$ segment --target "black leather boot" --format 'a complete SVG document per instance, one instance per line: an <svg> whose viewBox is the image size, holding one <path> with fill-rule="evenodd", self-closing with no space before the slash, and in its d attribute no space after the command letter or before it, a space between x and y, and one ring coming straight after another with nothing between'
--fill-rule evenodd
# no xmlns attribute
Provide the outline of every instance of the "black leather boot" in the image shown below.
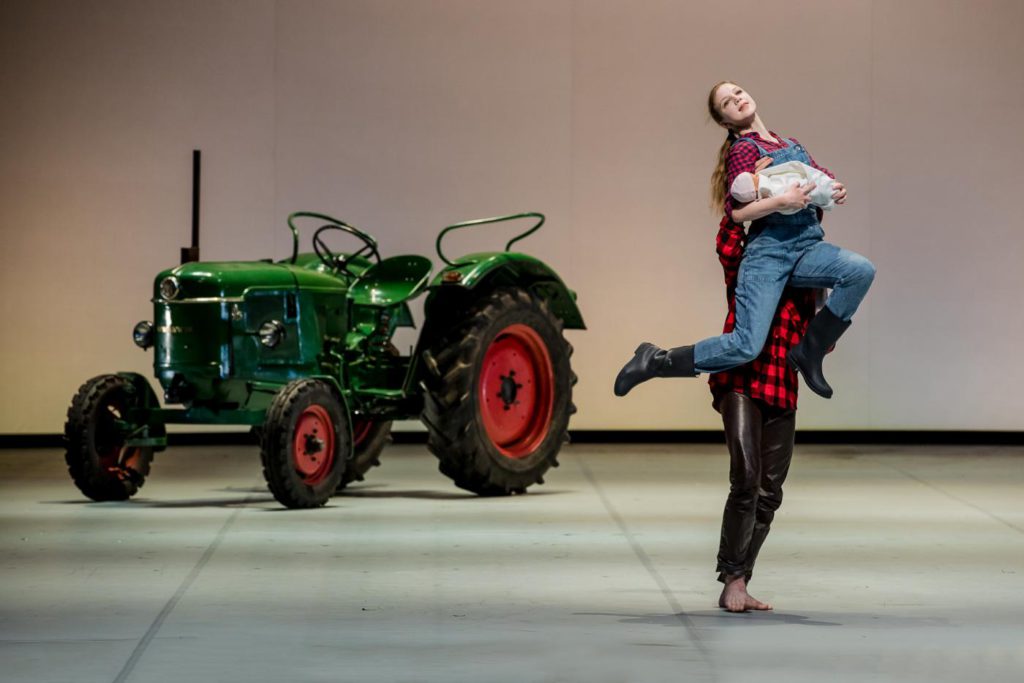
<svg viewBox="0 0 1024 683"><path fill-rule="evenodd" d="M694 377L698 374L694 369L693 346L676 347L666 351L650 343L644 342L638 346L633 357L619 372L614 382L614 393L618 396L624 396L636 385L655 377Z"/></svg>
<svg viewBox="0 0 1024 683"><path fill-rule="evenodd" d="M826 307L821 309L811 321L804 336L798 345L791 349L787 355L788 364L802 376L807 386L817 394L825 398L831 398L833 391L823 376L822 363L826 352L833 346L850 325L850 321L843 321Z"/></svg>

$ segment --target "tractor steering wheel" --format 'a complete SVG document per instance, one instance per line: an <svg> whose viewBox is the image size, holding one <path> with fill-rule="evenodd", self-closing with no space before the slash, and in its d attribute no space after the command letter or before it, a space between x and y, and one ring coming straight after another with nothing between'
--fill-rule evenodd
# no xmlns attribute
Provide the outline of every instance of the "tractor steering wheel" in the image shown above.
<svg viewBox="0 0 1024 683"><path fill-rule="evenodd" d="M327 224L318 229L314 234L312 240L314 251L320 260L331 270L342 273L356 279L359 275L348 268L349 264L355 257L372 256L379 263L381 259L376 242L373 238L354 227L348 225L332 224ZM321 236L325 231L338 230L356 236L365 244L355 252L347 255L335 254L327 245Z"/></svg>

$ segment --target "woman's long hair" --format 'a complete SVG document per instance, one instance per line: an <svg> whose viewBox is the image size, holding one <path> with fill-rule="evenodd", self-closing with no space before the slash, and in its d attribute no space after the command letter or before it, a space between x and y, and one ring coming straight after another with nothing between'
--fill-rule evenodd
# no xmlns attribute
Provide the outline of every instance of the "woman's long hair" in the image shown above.
<svg viewBox="0 0 1024 683"><path fill-rule="evenodd" d="M710 193L712 210L716 212L724 211L726 195L726 160L730 149L737 136L734 130L728 129L727 136L720 149L716 166L711 176L711 182ZM735 82L727 80L719 82L712 87L708 96L708 108L710 117L720 126L727 127L715 103L715 93L722 85Z"/></svg>

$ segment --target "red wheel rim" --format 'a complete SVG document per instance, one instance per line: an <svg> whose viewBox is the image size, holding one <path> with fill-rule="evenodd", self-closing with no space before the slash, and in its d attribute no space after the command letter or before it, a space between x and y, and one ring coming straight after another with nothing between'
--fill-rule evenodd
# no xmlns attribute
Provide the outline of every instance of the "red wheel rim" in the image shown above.
<svg viewBox="0 0 1024 683"><path fill-rule="evenodd" d="M303 478L305 484L315 486L324 480L332 470L335 457L335 431L333 422L327 410L317 403L308 407L299 415L295 430L292 450L295 469Z"/></svg>
<svg viewBox="0 0 1024 683"><path fill-rule="evenodd" d="M353 422L353 443L354 447L359 447L368 436L373 426L372 420L356 419Z"/></svg>
<svg viewBox="0 0 1024 683"><path fill-rule="evenodd" d="M97 453L100 467L104 470L116 474L127 468L139 471L139 460L141 456L141 449L136 447L110 446Z"/></svg>
<svg viewBox="0 0 1024 683"><path fill-rule="evenodd" d="M554 392L554 370L546 345L534 329L524 324L514 324L501 331L490 344L484 356L478 390L479 405L485 431L496 448L507 457L517 459L526 457L542 443L550 430L553 414Z"/></svg>

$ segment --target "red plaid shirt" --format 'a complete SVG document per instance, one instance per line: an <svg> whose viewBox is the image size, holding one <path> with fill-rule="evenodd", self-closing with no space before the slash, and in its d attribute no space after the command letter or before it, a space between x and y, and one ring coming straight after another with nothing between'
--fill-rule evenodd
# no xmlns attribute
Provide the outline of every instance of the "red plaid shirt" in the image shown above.
<svg viewBox="0 0 1024 683"><path fill-rule="evenodd" d="M755 145L747 141L733 143L726 160L726 188L731 188L735 179L740 173L747 172L753 173L756 161L760 158L761 154ZM768 152L784 148L777 142L764 139L755 131L742 136L754 139ZM731 195L727 191L725 206L725 215L731 218L734 207L734 201ZM808 157L811 166L825 173L834 180L835 176L829 170L818 165L807 151ZM795 138L784 138L792 144L799 144ZM784 139L773 132L769 131L774 138ZM818 217L821 221L821 210L818 208Z"/></svg>
<svg viewBox="0 0 1024 683"><path fill-rule="evenodd" d="M787 287L783 293L771 327L767 341L760 355L748 364L710 375L709 383L713 397L713 405L718 411L721 398L729 392L735 391L781 409L797 409L798 375L787 365L786 356L789 349L800 341L815 310L817 290ZM731 332L735 325L735 292L738 272L745 245L745 236L742 226L734 223L727 215L721 221L716 242L716 250L724 270L728 310L723 332Z"/></svg>

